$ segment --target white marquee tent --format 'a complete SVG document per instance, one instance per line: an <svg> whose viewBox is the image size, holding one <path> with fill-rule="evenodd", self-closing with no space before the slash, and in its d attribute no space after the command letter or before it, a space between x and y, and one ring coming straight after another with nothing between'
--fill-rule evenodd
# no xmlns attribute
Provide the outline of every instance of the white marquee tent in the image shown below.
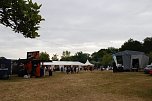
<svg viewBox="0 0 152 101"><path fill-rule="evenodd" d="M60 72L62 67L63 68L68 66L75 67L73 66L78 66L79 69L83 69L81 68L85 65L83 63L75 61L54 61L50 62L44 62L43 65L45 66L49 66L53 67L53 68L57 66L58 67L59 67Z"/></svg>
<svg viewBox="0 0 152 101"><path fill-rule="evenodd" d="M87 60L85 64L83 65L88 66L95 66L92 64Z"/></svg>
<svg viewBox="0 0 152 101"><path fill-rule="evenodd" d="M50 62L44 62L43 65L47 65L51 66L52 65L56 65L69 66L84 66L84 64L80 62L72 61L54 61Z"/></svg>

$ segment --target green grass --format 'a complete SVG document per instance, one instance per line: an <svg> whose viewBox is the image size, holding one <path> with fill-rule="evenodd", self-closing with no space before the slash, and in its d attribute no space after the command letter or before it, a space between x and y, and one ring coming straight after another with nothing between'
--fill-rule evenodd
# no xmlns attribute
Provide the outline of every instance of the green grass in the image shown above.
<svg viewBox="0 0 152 101"><path fill-rule="evenodd" d="M35 78L25 79L17 77L13 77L9 80L0 80L0 101L28 101L26 100L33 101L152 101L152 76L147 75L142 73L143 72L129 72L117 73L113 73L110 71L97 71L89 72L82 71L78 74L68 74L57 72L54 73L52 77L47 76L43 78Z"/></svg>

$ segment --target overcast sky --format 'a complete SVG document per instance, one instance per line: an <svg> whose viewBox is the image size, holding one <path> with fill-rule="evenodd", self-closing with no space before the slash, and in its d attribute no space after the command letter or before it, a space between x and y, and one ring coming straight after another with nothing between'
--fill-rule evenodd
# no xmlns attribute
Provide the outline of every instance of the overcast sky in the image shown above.
<svg viewBox="0 0 152 101"><path fill-rule="evenodd" d="M33 0L42 5L41 10L41 14L45 20L40 25L41 27L39 31L40 37L35 39L24 38L21 34L15 33L10 29L0 24L0 57L3 56L7 58L11 58L15 59L22 58L26 58L26 52L31 51L35 51L46 52L50 54L50 55L55 54L61 55L63 51L68 50L73 54L77 52L82 51L86 53L92 53L102 48L106 48L111 47L120 48L122 44L130 38L132 38L135 40L142 41L143 39L152 35L152 0Z"/></svg>

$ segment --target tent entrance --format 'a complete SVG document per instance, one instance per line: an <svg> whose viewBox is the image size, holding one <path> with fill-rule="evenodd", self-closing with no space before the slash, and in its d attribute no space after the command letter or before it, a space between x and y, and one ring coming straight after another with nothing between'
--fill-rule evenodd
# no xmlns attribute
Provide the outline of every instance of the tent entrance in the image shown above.
<svg viewBox="0 0 152 101"><path fill-rule="evenodd" d="M122 56L116 56L117 62L119 64L123 65L123 61Z"/></svg>
<svg viewBox="0 0 152 101"><path fill-rule="evenodd" d="M139 67L139 59L132 59L132 70L134 71L138 71Z"/></svg>

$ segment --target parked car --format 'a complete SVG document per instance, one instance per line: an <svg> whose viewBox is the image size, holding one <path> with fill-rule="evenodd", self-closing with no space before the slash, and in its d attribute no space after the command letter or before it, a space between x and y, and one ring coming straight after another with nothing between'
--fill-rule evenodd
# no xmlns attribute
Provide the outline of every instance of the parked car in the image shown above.
<svg viewBox="0 0 152 101"><path fill-rule="evenodd" d="M150 74L152 75L152 70L150 70L149 73Z"/></svg>
<svg viewBox="0 0 152 101"><path fill-rule="evenodd" d="M144 73L146 74L150 74L150 70L152 70L152 63L151 65L147 65L144 69Z"/></svg>

